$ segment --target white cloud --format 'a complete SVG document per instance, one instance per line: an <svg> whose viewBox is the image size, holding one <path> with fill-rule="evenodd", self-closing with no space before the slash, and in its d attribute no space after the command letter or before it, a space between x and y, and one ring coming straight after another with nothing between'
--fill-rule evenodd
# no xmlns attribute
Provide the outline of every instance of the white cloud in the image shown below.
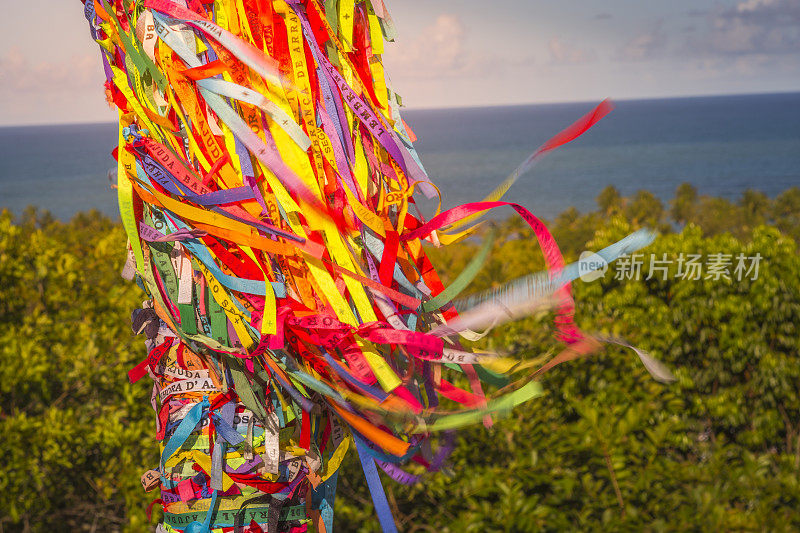
<svg viewBox="0 0 800 533"><path fill-rule="evenodd" d="M74 55L63 61L25 56L19 48L11 47L0 56L0 124L5 125L11 124L108 121L115 119L115 114L109 110L105 100L104 85L105 78L99 53L95 54Z"/></svg>
<svg viewBox="0 0 800 533"><path fill-rule="evenodd" d="M796 13L800 12L797 8L797 4L795 2L783 0L747 0L738 4L735 9L739 13L755 13L772 10L777 12L781 12L788 8L791 12L792 8Z"/></svg>
<svg viewBox="0 0 800 533"><path fill-rule="evenodd" d="M58 92L68 90L88 88L96 84L102 85L104 81L101 62L99 54L75 56L64 62L55 62L27 57L16 47L12 47L4 55L0 56L0 86L4 87L4 91L26 91L38 93Z"/></svg>
<svg viewBox="0 0 800 533"><path fill-rule="evenodd" d="M491 66L492 62L486 57L469 52L466 48L466 34L464 25L458 16L451 14L439 14L433 23L425 27L410 41L401 39L391 45L384 58L387 65L387 71L390 75L407 79L423 79L474 75Z"/></svg>
<svg viewBox="0 0 800 533"><path fill-rule="evenodd" d="M667 46L668 39L666 33L663 28L663 21L658 21L653 27L648 30L638 34L628 41L619 49L617 54L618 58L624 61L645 61L663 55Z"/></svg>
<svg viewBox="0 0 800 533"><path fill-rule="evenodd" d="M775 4L774 0L747 0L749 1L742 2L736 6L736 11L742 13L755 11L762 7L766 5Z"/></svg>
<svg viewBox="0 0 800 533"><path fill-rule="evenodd" d="M729 9L718 9L708 16L708 30L690 44L696 52L711 55L772 55L797 54L800 50L800 2L796 0L746 0Z"/></svg>
<svg viewBox="0 0 800 533"><path fill-rule="evenodd" d="M596 60L596 54L592 51L579 48L563 42L557 37L553 37L548 44L550 55L550 60L551 64L564 64L573 65L587 63Z"/></svg>

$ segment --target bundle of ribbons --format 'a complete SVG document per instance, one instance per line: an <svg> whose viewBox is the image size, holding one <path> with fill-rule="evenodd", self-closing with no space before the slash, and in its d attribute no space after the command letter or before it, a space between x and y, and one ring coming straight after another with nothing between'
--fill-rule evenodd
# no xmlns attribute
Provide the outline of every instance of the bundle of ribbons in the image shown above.
<svg viewBox="0 0 800 533"><path fill-rule="evenodd" d="M124 277L137 281L149 298L133 315L134 332L146 334L149 356L128 373L132 382L150 376L161 460L141 477L145 491L158 491L164 515L159 531L207 532L212 531L331 531L337 474L347 451L356 450L383 530L395 530L378 471L403 484L417 483L421 472L440 470L452 448L456 428L491 420L541 393L537 377L557 364L589 353L603 342L625 342L588 335L575 326L570 284L580 273L580 264L567 265L544 224L521 205L500 201L505 191L547 152L576 138L611 111L607 101L532 153L488 198L426 218L418 209L413 195L438 196L413 147L414 134L399 115L400 99L387 83L381 60L385 42L394 40L395 29L383 0L84 0L85 14L104 61L107 97L119 111L118 190L120 214L129 239ZM446 288L426 257L423 241L442 247L477 233L479 215L503 205L512 208L532 227L549 268L490 291L459 298L487 258L493 240L489 236L467 267ZM489 329L537 310L550 310L561 351L547 360L521 361L463 347ZM643 230L596 254L605 263L649 244L654 236ZM659 379L669 379L669 372L638 349L645 366Z"/></svg>

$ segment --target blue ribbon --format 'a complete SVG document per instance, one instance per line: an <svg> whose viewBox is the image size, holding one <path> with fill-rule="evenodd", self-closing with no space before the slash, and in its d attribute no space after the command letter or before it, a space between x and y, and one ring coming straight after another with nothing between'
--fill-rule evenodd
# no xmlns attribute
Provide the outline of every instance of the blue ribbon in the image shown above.
<svg viewBox="0 0 800 533"><path fill-rule="evenodd" d="M197 425L204 417L209 406L208 396L204 396L203 400L195 405L186 415L172 436L167 443L161 457L161 466L162 472L166 462L185 442L194 430Z"/></svg>
<svg viewBox="0 0 800 533"><path fill-rule="evenodd" d="M382 530L386 533L396 533L397 530L395 522L387 501L374 460L365 450L365 445L361 443L359 439L356 439L356 446L368 486Z"/></svg>
<svg viewBox="0 0 800 533"><path fill-rule="evenodd" d="M240 444L244 441L244 437L240 434L224 420L221 416L216 413L212 412L211 417L214 422L214 427L217 433L226 441L232 445L236 446Z"/></svg>
<svg viewBox="0 0 800 533"><path fill-rule="evenodd" d="M341 377L348 383L353 386L369 394L380 401L384 401L389 395L378 388L370 385L365 384L357 380L350 374L334 359L326 352L323 353L326 361L334 370Z"/></svg>

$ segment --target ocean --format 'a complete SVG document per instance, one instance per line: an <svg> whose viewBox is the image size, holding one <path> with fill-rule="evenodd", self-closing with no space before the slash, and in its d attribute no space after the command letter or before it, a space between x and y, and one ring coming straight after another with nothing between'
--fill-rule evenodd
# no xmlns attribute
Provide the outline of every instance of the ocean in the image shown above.
<svg viewBox="0 0 800 533"><path fill-rule="evenodd" d="M800 93L618 101L615 110L581 138L543 158L530 174L523 176L505 197L524 205L543 218L551 218L572 205L583 211L594 210L596 195L607 185L615 185L625 196L644 188L667 203L680 183L691 182L701 194L736 199L749 187L773 197L791 186L800 186ZM405 111L403 117L419 138L416 145L428 174L442 192L445 208L482 199L539 145L593 108L593 103L559 104ZM0 207L19 213L29 204L48 210L59 219L67 219L77 212L95 208L117 219L116 195L107 174L116 167L110 154L117 141L115 124L0 127ZM423 203L423 212L432 208L430 203ZM510 209L495 216L509 216Z"/></svg>

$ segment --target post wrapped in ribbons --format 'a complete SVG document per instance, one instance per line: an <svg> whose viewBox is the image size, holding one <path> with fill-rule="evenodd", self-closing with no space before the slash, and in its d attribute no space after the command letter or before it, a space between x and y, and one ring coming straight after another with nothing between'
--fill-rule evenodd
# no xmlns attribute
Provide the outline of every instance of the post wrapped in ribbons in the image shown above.
<svg viewBox="0 0 800 533"><path fill-rule="evenodd" d="M319 531L331 531L337 476L347 451L358 453L384 531L396 528L382 489L378 468L400 483L416 483L421 476L402 469L411 460L436 472L453 448L452 432L463 425L486 422L541 393L528 364L463 348L458 340L491 315L491 325L499 324L497 310L552 306L563 351L558 362L586 354L597 342L574 327L570 285L578 270L566 264L545 225L521 206L497 201L538 156L580 135L611 110L606 102L531 156L486 200L425 220L415 207L414 194L436 195L411 141L414 136L399 115L399 99L386 82L381 57L385 41L396 33L383 0L84 0L85 13L105 66L107 96L119 110L118 185L120 214L130 242L125 274L145 290L149 299L133 316L134 330L146 337L148 356L128 374L132 382L150 376L161 460L143 475L142 484L164 508L161 531L304 531L311 523ZM519 282L480 298L461 321L454 300L474 277L490 250L486 248L451 287L445 287L427 259L421 242L451 243L474 230L455 231L486 210L508 204L533 226L549 267L536 291ZM643 231L603 256L607 261L648 244L653 236Z"/></svg>

